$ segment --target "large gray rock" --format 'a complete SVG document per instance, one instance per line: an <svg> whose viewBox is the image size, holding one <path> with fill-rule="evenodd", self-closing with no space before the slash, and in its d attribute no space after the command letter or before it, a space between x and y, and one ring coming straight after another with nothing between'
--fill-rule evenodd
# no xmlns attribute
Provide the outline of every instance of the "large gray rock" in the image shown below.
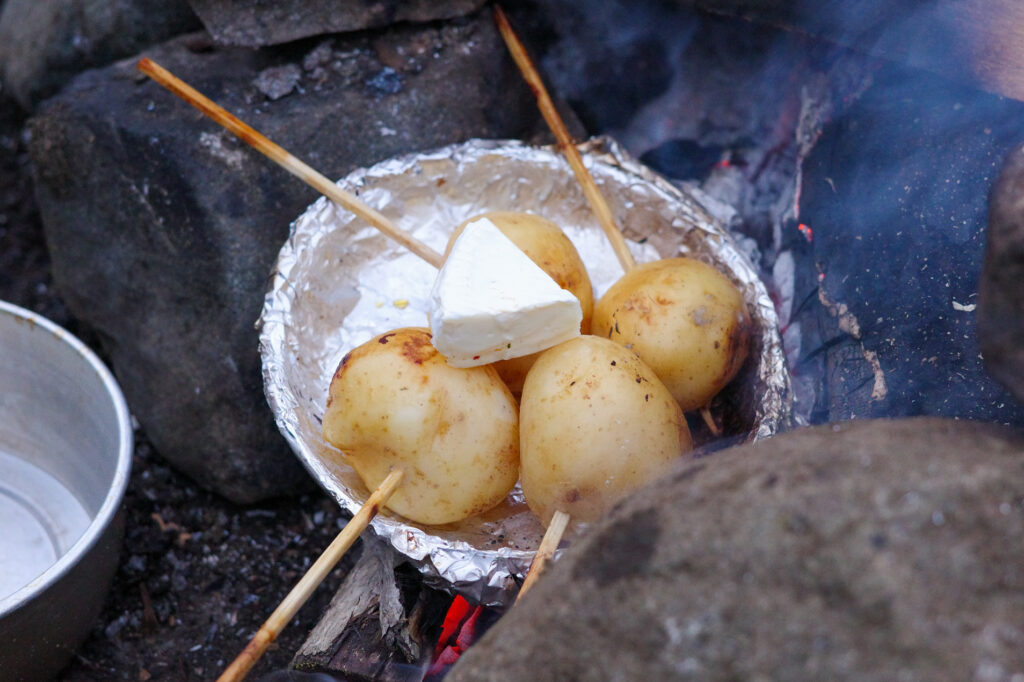
<svg viewBox="0 0 1024 682"><path fill-rule="evenodd" d="M1017 680L1024 670L1024 434L1001 427L962 421L918 418L828 425L785 434L758 445L736 448L687 464L618 507L563 556L524 599L466 653L447 678L454 682L470 680Z"/></svg>
<svg viewBox="0 0 1024 682"><path fill-rule="evenodd" d="M1024 147L1017 147L1008 157L991 194L985 256L979 286L978 317L978 334L986 369L1010 390L1019 401L1024 405Z"/></svg>
<svg viewBox="0 0 1024 682"><path fill-rule="evenodd" d="M317 195L156 84L138 75L132 61L81 75L30 122L38 197L57 284L72 311L99 330L133 411L159 452L201 483L235 501L246 502L290 490L303 475L274 426L263 396L254 323L261 309L269 272L292 222ZM381 34L328 39L306 54L284 49L216 49L201 36L175 40L149 55L331 178L390 156L478 137L519 137L537 123L534 100L513 67L488 15L445 26L397 28Z"/></svg>
<svg viewBox="0 0 1024 682"><path fill-rule="evenodd" d="M267 3L262 0L188 0L216 42L228 45L254 46L274 45L312 36L387 26L399 22L423 22L458 17L472 13L484 6L485 0L384 0L373 2L337 2L333 0L285 0Z"/></svg>
<svg viewBox="0 0 1024 682"><path fill-rule="evenodd" d="M6 0L0 12L0 76L4 88L27 110L41 99L54 93L72 77L85 69L104 65L180 34L200 28L199 21L184 0Z"/></svg>

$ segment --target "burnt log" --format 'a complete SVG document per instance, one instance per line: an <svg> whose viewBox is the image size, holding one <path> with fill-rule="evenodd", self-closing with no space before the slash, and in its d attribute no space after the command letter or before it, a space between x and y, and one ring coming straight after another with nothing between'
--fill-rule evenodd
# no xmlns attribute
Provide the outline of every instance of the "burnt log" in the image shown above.
<svg viewBox="0 0 1024 682"><path fill-rule="evenodd" d="M323 672L358 682L364 680L375 682L418 682L429 664L445 613L452 600L451 596L425 586L416 570L407 564L396 565L393 549L373 540L364 543L360 558L335 595L330 605L293 659L291 667L302 672Z"/></svg>
<svg viewBox="0 0 1024 682"><path fill-rule="evenodd" d="M801 322L816 318L806 329L818 329L818 338L803 337L803 360L825 356L826 381L815 413L830 421L854 418L935 415L1024 425L1024 408L990 376L983 363L977 328L978 283L986 238L987 197L1003 158L1019 143L1024 104L954 84L925 72L889 65L874 74L874 83L858 101L824 127L820 139L804 163L798 219L813 237L808 240L793 221L785 227L788 242L797 244L797 270L813 273L795 299L809 301L796 317Z"/></svg>

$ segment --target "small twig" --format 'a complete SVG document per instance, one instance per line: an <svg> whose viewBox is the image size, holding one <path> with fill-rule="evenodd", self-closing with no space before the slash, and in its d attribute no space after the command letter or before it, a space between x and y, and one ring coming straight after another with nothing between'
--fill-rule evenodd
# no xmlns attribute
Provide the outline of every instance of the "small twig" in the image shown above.
<svg viewBox="0 0 1024 682"><path fill-rule="evenodd" d="M558 546L570 520L570 516L563 511L555 511L530 566L525 580L517 596L516 601L522 598L525 593L530 589L539 576L544 570L548 561L552 558Z"/></svg>
<svg viewBox="0 0 1024 682"><path fill-rule="evenodd" d="M585 166L579 151L554 105L533 62L499 6L494 6L494 13L496 24L514 60L537 99L540 111L555 137L559 146L570 165L586 198L608 238L621 265L627 272L636 267L636 263L606 201L598 189L594 179Z"/></svg>
<svg viewBox="0 0 1024 682"><path fill-rule="evenodd" d="M705 423L716 438L722 435L722 431L716 422L711 412L708 404L700 408L700 413Z"/></svg>
<svg viewBox="0 0 1024 682"><path fill-rule="evenodd" d="M424 243L399 228L396 224L352 194L342 189L318 172L159 65L148 58L142 58L137 65L138 69L279 165L328 198L356 215L435 267L440 268L443 263L443 257Z"/></svg>
<svg viewBox="0 0 1024 682"><path fill-rule="evenodd" d="M218 679L218 682L236 682L243 679L284 627L293 617L359 536L383 505L397 489L403 475L403 470L394 470L384 480L290 592L253 637L245 648Z"/></svg>
<svg viewBox="0 0 1024 682"><path fill-rule="evenodd" d="M142 629L145 634L150 634L157 629L159 625L159 621L153 608L151 596L144 582L140 582L139 587L140 595L143 606L143 616Z"/></svg>

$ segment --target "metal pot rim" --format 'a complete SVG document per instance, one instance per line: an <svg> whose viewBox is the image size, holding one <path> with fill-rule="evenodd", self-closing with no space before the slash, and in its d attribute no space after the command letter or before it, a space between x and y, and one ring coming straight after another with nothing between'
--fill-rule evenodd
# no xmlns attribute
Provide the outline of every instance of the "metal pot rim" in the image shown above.
<svg viewBox="0 0 1024 682"><path fill-rule="evenodd" d="M82 535L71 547L40 575L21 588L0 600L0 618L14 612L43 593L67 574L97 543L111 524L123 500L130 474L134 443L131 419L127 404L119 386L109 369L83 342L66 330L43 316L5 301L0 301L0 315L11 317L48 332L65 344L89 364L102 383L115 411L119 429L119 446L114 477L102 504Z"/></svg>

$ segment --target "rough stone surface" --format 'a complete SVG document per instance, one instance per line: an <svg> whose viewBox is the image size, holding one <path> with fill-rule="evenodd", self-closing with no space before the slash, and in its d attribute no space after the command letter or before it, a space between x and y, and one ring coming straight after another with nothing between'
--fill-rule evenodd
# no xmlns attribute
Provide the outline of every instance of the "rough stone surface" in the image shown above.
<svg viewBox="0 0 1024 682"><path fill-rule="evenodd" d="M528 595L455 665L450 682L473 680L1009 680L1024 673L1024 480L1024 433L995 425L929 418L853 422L809 428L691 462L616 508L564 554Z"/></svg>
<svg viewBox="0 0 1024 682"><path fill-rule="evenodd" d="M986 249L979 289L978 316L978 333L986 368L1024 404L1024 148L1018 147L1009 155L991 194Z"/></svg>
<svg viewBox="0 0 1024 682"><path fill-rule="evenodd" d="M473 13L484 5L484 0L387 0L376 2L335 2L331 0L289 0L269 3L265 0L245 0L241 2L226 0L188 0L215 41L225 45L256 46L274 45L312 36L387 26L399 22L424 22L442 19L449 19Z"/></svg>
<svg viewBox="0 0 1024 682"><path fill-rule="evenodd" d="M263 395L254 323L262 306L267 277L291 222L316 198L315 193L154 83L138 75L132 60L79 76L30 123L38 198L57 284L73 314L98 329L133 411L158 451L196 480L235 501L246 502L289 490L305 477L274 426ZM331 178L390 156L478 137L522 137L539 120L531 96L508 59L489 15L443 26L397 28L386 32L279 49L215 49L199 35L176 40L152 52L150 56ZM273 101L256 86L261 74L296 62L302 73L292 92Z"/></svg>
<svg viewBox="0 0 1024 682"><path fill-rule="evenodd" d="M85 69L105 65L180 34L200 28L200 22L184 0L6 0L0 12L0 76L4 87L27 111L43 98L55 93L72 77Z"/></svg>

